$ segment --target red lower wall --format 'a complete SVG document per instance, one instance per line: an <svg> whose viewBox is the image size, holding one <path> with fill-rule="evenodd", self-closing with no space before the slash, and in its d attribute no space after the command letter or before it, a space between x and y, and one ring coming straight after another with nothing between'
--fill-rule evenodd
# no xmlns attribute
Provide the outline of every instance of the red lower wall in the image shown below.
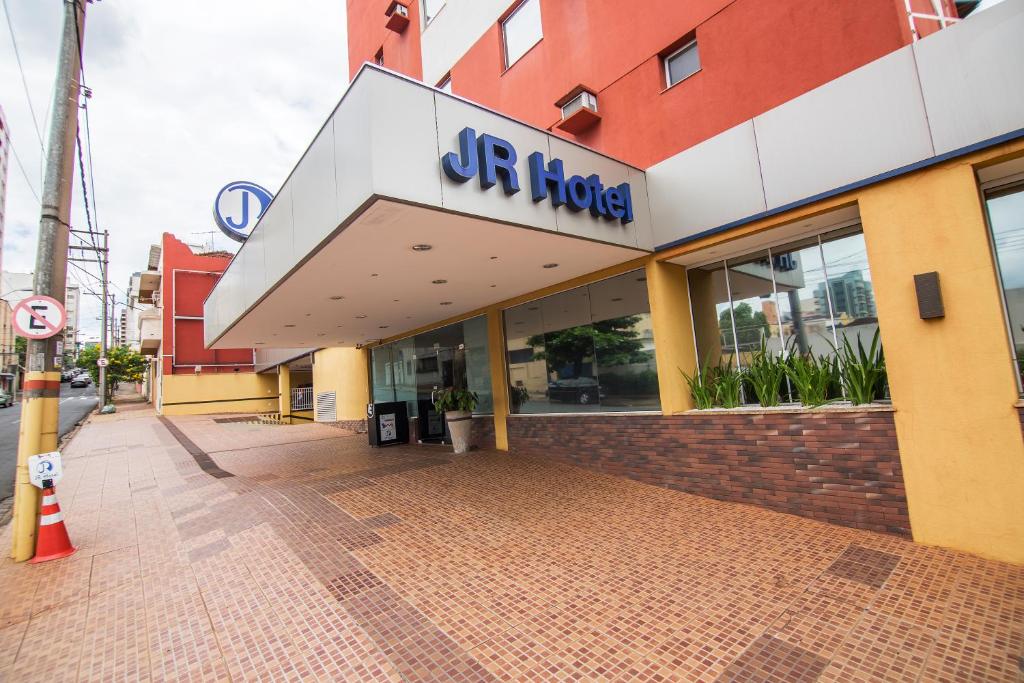
<svg viewBox="0 0 1024 683"><path fill-rule="evenodd" d="M892 411L824 411L810 412L729 413L634 416L512 416L508 420L508 435L511 452L545 457L652 484L725 501L753 504L830 523L909 536L910 525Z"/></svg>

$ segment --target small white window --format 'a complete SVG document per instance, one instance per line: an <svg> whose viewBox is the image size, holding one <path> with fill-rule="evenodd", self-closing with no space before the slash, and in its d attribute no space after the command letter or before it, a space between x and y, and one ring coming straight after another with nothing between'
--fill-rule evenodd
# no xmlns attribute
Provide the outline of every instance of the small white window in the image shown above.
<svg viewBox="0 0 1024 683"><path fill-rule="evenodd" d="M424 29L432 21L446 4L446 0L422 0L422 5L423 23Z"/></svg>
<svg viewBox="0 0 1024 683"><path fill-rule="evenodd" d="M543 35L540 8L540 0L524 0L502 24L502 29L505 58L505 69L509 68L522 57L525 53L542 39Z"/></svg>
<svg viewBox="0 0 1024 683"><path fill-rule="evenodd" d="M665 57L664 61L667 86L670 87L700 70L700 62L697 41L693 40L675 52Z"/></svg>
<svg viewBox="0 0 1024 683"><path fill-rule="evenodd" d="M452 92L451 75L446 75L442 81L437 85L437 88L444 92L451 94Z"/></svg>

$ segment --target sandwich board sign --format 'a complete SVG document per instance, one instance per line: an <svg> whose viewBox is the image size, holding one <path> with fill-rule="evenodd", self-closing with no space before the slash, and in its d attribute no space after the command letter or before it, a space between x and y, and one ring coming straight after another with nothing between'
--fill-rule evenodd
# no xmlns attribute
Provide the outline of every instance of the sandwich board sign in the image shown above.
<svg viewBox="0 0 1024 683"><path fill-rule="evenodd" d="M66 325L66 312L63 305L52 297L41 295L33 295L22 300L13 310L13 324L18 335L31 339L40 340L52 337L60 333Z"/></svg>
<svg viewBox="0 0 1024 683"><path fill-rule="evenodd" d="M44 488L44 482L49 480L56 484L62 477L62 473L61 456L59 451L33 455L28 458L29 475L31 484L39 488Z"/></svg>

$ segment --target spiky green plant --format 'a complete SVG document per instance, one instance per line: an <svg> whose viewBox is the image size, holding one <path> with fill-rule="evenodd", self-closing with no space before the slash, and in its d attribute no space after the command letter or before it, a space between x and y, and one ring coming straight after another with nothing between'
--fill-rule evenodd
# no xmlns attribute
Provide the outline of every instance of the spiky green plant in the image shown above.
<svg viewBox="0 0 1024 683"><path fill-rule="evenodd" d="M714 407L715 401L714 370L706 359L703 364L697 366L693 375L689 375L680 368L677 368L684 378L688 386L696 408L704 410Z"/></svg>
<svg viewBox="0 0 1024 683"><path fill-rule="evenodd" d="M779 405L781 384L786 374L783 360L768 350L766 340L762 337L759 349L752 354L751 362L745 374L747 383L752 389L761 406L768 407Z"/></svg>
<svg viewBox="0 0 1024 683"><path fill-rule="evenodd" d="M715 372L715 402L723 408L735 408L740 406L742 402L742 389L745 373L732 364L731 355L727 364L720 363Z"/></svg>
<svg viewBox="0 0 1024 683"><path fill-rule="evenodd" d="M866 350L858 332L856 350L845 335L839 349L834 349L841 363L841 382L847 399L855 405L870 403L878 397L884 387L886 372L884 354L880 344L879 330L876 329L869 347Z"/></svg>
<svg viewBox="0 0 1024 683"><path fill-rule="evenodd" d="M818 407L829 402L830 387L834 384L837 370L832 360L824 356L816 357L812 354L794 354L789 357L784 366L784 371L798 394L802 405L810 407Z"/></svg>

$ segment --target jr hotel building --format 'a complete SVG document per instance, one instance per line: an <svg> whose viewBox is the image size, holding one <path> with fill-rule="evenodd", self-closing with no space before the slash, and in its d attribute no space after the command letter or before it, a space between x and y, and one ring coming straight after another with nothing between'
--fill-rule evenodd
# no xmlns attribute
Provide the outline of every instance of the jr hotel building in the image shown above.
<svg viewBox="0 0 1024 683"><path fill-rule="evenodd" d="M480 395L474 425L477 445L552 458L693 493L891 533L1018 563L1024 562L1024 405L1021 401L1024 311L1024 0L1010 0L973 14L976 3L941 0L872 0L814 3L797 0L648 0L348 0L351 84L205 302L205 340L208 348L257 348L255 368L279 378L284 402L290 360L312 356L313 418L333 422L365 421L368 402L407 401L414 439L435 437L439 420L428 411L431 393L445 386L467 387ZM811 408L789 380L781 383L781 407L760 407L751 382L740 382L738 407L699 410L685 378L704 365L746 373L758 357L813 357L836 368L827 405ZM843 388L844 344L868 346L878 335L887 371L873 402L853 405Z"/></svg>

